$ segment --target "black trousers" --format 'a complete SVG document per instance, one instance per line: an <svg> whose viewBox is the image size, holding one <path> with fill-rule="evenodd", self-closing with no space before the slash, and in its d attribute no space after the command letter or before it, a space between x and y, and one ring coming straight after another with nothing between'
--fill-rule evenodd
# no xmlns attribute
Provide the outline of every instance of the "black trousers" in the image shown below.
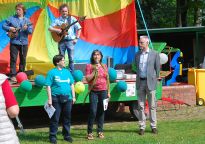
<svg viewBox="0 0 205 144"><path fill-rule="evenodd" d="M21 72L25 71L26 62L26 58L28 49L28 45L20 45L10 44L10 76L15 76L16 74L16 63L18 55L19 54L20 61L19 66L19 72Z"/></svg>

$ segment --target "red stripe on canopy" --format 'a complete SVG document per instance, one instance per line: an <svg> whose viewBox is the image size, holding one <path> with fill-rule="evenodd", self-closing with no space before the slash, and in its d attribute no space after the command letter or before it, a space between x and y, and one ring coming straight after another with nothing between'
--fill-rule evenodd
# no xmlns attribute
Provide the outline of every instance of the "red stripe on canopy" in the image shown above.
<svg viewBox="0 0 205 144"><path fill-rule="evenodd" d="M136 33L136 18L135 5L133 1L132 3L125 8L119 11L112 14L101 17L100 18L90 19L85 20L82 24L83 30L82 28L83 34L82 32L81 38L86 41L91 43L103 45L108 46L125 48L129 46L137 46Z"/></svg>

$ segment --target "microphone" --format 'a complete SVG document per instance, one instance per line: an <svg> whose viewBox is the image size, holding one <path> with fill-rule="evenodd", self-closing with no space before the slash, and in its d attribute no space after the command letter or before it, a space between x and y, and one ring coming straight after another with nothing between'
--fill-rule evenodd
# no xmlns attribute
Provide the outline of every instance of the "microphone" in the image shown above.
<svg viewBox="0 0 205 144"><path fill-rule="evenodd" d="M96 59L95 62L97 64L101 63L100 62L100 61Z"/></svg>
<svg viewBox="0 0 205 144"><path fill-rule="evenodd" d="M100 61L96 59L95 62L96 67L95 68L97 72L98 70L98 66L99 68Z"/></svg>

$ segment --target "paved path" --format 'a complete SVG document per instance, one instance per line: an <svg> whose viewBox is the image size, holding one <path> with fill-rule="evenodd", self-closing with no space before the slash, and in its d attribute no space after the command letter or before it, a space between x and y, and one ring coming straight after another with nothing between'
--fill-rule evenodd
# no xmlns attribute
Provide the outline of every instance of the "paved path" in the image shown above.
<svg viewBox="0 0 205 144"><path fill-rule="evenodd" d="M185 120L198 119L204 119L205 121L205 106L191 106L181 105L177 105L173 107L171 109L171 106L169 111L168 111L164 109L158 110L157 115L158 115L158 119L161 120L183 120L187 119Z"/></svg>

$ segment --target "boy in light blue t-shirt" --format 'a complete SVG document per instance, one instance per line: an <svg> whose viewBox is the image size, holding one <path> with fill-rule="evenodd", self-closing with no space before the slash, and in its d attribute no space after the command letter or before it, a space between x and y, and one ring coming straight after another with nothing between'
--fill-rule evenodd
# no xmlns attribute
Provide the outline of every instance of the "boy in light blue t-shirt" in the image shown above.
<svg viewBox="0 0 205 144"><path fill-rule="evenodd" d="M61 112L62 112L63 116L63 129L62 133L65 140L69 142L73 141L70 135L71 115L72 104L76 101L75 97L74 84L74 80L69 70L64 68L65 66L65 60L63 55L55 55L53 59L53 63L56 67L52 69L47 73L46 82L48 98L48 102L49 106L53 106L56 110L53 116L51 117L50 124L49 138L51 143L57 143L56 135L57 133L59 120Z"/></svg>

